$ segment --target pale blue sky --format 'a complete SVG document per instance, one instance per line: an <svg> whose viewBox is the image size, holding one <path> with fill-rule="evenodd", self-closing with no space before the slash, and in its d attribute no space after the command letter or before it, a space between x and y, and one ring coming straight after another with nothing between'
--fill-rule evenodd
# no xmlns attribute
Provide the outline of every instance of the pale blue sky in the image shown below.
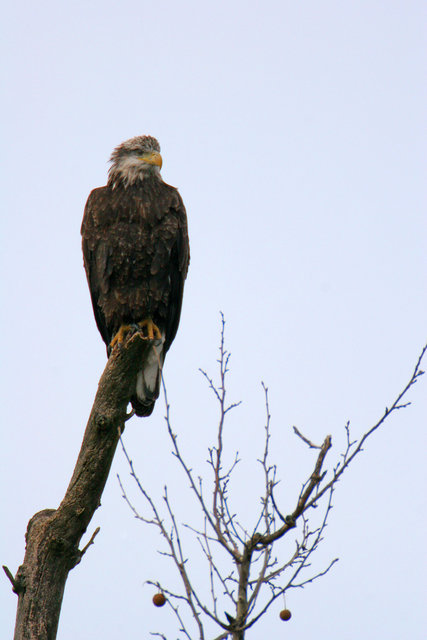
<svg viewBox="0 0 427 640"><path fill-rule="evenodd" d="M244 403L231 417L226 446L242 451L243 461L234 486L235 506L248 521L258 504L256 460L262 449L264 411L261 379L270 387L273 438L272 456L283 479L280 498L286 512L311 469L311 458L292 434L293 423L315 440L334 434L330 463L337 459L345 441L344 424L350 418L355 436L365 432L406 383L426 338L425 136L425 3L418 1L197 2L17 1L3 8L3 210L1 265L3 276L3 417L1 561L14 572L23 559L26 523L37 510L57 506L68 484L105 357L105 349L94 322L82 264L79 229L88 191L105 183L112 148L133 135L152 134L161 141L164 180L178 187L188 210L192 257L179 333L166 361L165 372L174 425L191 465L205 473L206 450L215 437L215 408L197 367L215 372L221 308L227 319L227 344L232 353L230 396ZM425 491L426 382L420 382L410 395L413 405L378 432L338 488L326 539L313 568L320 569L338 554L340 562L325 579L287 597L294 616L288 626L278 620L278 605L246 637L255 640L292 635L293 640L419 639L423 638L425 573L422 561L426 524L422 508ZM159 537L134 520L120 496L115 473L127 474L123 456L118 450L102 503L87 533L101 525L99 538L67 581L58 640L148 638L148 631L162 631L171 640L178 636L176 621L167 610L154 610L146 578L175 582L174 568L158 555ZM197 518L187 486L174 465L165 433L162 401L150 419L128 422L125 441L139 471L155 497L168 481L179 520ZM11 637L17 600L5 578L0 581L0 611L5 637ZM208 577L197 563L194 572L201 585Z"/></svg>

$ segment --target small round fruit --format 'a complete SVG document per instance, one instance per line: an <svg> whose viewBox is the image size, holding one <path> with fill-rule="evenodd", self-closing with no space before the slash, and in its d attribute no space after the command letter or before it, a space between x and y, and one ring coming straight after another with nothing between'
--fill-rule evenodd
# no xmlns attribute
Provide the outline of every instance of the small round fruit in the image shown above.
<svg viewBox="0 0 427 640"><path fill-rule="evenodd" d="M156 593L153 597L153 602L156 607L161 607L165 604L166 600L166 599L163 593Z"/></svg>
<svg viewBox="0 0 427 640"><path fill-rule="evenodd" d="M292 615L290 610L286 609L285 609L281 611L280 612L280 619L286 621L290 620L291 616Z"/></svg>

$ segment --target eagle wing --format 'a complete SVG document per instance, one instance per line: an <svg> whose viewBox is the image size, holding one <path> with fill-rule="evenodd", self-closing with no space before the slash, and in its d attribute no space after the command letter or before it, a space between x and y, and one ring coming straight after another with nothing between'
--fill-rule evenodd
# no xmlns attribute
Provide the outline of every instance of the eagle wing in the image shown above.
<svg viewBox="0 0 427 640"><path fill-rule="evenodd" d="M105 293L109 287L109 277L111 274L111 264L109 264L109 257L111 253L111 249L105 237L101 234L97 224L97 214L102 207L103 203L103 187L92 191L86 203L83 220L81 228L83 257L85 270L89 287L94 315L98 329L107 347L111 340L112 336L107 326L106 319L99 304L101 293Z"/></svg>
<svg viewBox="0 0 427 640"><path fill-rule="evenodd" d="M176 335L179 323L181 311L184 285L189 265L189 246L186 211L179 193L175 191L176 196L160 226L155 232L155 244L156 248L151 265L150 272L154 282L152 284L153 290L158 289L162 300L167 300L167 304L160 304L159 313L162 317L160 321L164 325L165 333L165 352L168 350Z"/></svg>

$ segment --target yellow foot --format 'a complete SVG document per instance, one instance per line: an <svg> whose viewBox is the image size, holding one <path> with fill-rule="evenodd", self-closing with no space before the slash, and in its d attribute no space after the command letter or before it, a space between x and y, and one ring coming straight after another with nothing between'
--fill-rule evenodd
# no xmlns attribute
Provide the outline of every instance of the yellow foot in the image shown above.
<svg viewBox="0 0 427 640"><path fill-rule="evenodd" d="M138 325L143 331L144 337L150 340L158 339L162 340L162 335L158 327L154 323L151 318L148 318L138 323Z"/></svg>
<svg viewBox="0 0 427 640"><path fill-rule="evenodd" d="M116 346L116 345L121 346L124 340L127 333L131 330L131 326L129 325L121 325L118 331L114 336L109 346L111 350Z"/></svg>

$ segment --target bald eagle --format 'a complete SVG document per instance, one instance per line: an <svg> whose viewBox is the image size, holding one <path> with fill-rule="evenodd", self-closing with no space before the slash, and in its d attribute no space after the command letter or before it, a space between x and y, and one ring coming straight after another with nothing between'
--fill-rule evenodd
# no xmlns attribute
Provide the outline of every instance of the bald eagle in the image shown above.
<svg viewBox="0 0 427 640"><path fill-rule="evenodd" d="M177 189L165 183L160 176L162 161L158 140L150 136L139 136L121 143L112 153L107 185L93 190L86 203L81 230L84 264L97 326L110 354L115 347L119 347L130 331L139 330L153 344L136 378L134 393L130 400L137 416L147 416L151 414L159 394L161 372L165 356L177 332L180 317L184 285L189 261L189 248L186 211Z"/></svg>

